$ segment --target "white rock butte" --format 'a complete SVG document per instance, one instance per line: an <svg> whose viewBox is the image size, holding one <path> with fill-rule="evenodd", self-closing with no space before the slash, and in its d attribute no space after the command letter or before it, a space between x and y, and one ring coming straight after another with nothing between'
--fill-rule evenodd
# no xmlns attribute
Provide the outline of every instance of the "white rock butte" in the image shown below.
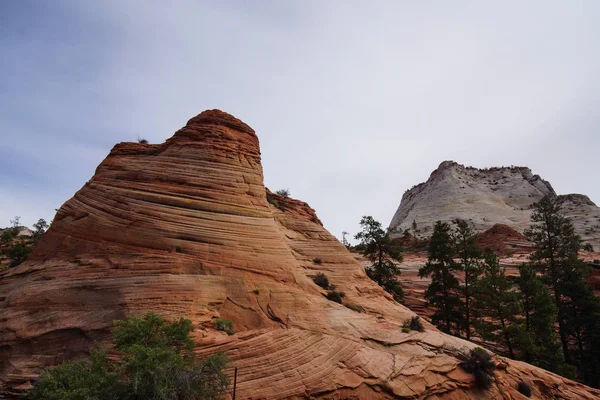
<svg viewBox="0 0 600 400"><path fill-rule="evenodd" d="M486 230L497 224L505 224L521 232L530 227L531 205L547 195L557 195L549 182L536 175L527 167L508 167L481 169L465 166L452 161L444 161L431 174L427 181L417 185L404 193L400 204L389 226L396 229L399 236L407 229L414 233L412 227L414 220L417 226L417 237L430 237L436 220L451 221L458 218L470 221L478 231ZM587 196L579 194L557 196L562 203L565 214L572 219L576 230L585 243L590 243L597 250L600 246L600 209Z"/></svg>

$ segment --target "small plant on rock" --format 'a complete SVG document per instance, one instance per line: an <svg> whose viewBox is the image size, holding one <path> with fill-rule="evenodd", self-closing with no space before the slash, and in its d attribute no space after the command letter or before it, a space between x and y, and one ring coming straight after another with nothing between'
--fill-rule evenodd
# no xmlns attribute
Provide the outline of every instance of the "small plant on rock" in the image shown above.
<svg viewBox="0 0 600 400"><path fill-rule="evenodd" d="M329 280L328 279L326 275L322 273L317 273L313 278L314 283L326 290L330 288Z"/></svg>
<svg viewBox="0 0 600 400"><path fill-rule="evenodd" d="M281 190L277 190L276 193L277 194L281 196L286 198L290 196L290 192L289 189L279 189Z"/></svg>
<svg viewBox="0 0 600 400"><path fill-rule="evenodd" d="M341 304L344 297L345 297L345 293L340 291L330 290L329 292L328 290L327 296L326 296L328 300L333 301L337 303Z"/></svg>
<svg viewBox="0 0 600 400"><path fill-rule="evenodd" d="M223 318L217 318L217 319L213 321L213 326L214 324L215 329L222 331L228 334L229 335L233 335L234 333L233 327L233 323L231 320Z"/></svg>
<svg viewBox="0 0 600 400"><path fill-rule="evenodd" d="M313 260L313 264L314 263L318 265L321 265L322 264L322 260L319 258L314 258Z"/></svg>
<svg viewBox="0 0 600 400"><path fill-rule="evenodd" d="M532 394L531 388L529 384L523 381L520 381L518 384L517 388L520 393L529 398Z"/></svg>
<svg viewBox="0 0 600 400"><path fill-rule="evenodd" d="M409 330L413 330L421 332L423 332L425 329L420 320L420 316L413 316L412 318L408 319L403 322L403 330L404 332L404 328L408 328Z"/></svg>
<svg viewBox="0 0 600 400"><path fill-rule="evenodd" d="M359 305L355 304L346 304L345 306L350 309L356 312L360 313L364 313L365 311L363 307Z"/></svg>
<svg viewBox="0 0 600 400"><path fill-rule="evenodd" d="M472 349L467 359L460 364L460 365L465 371L473 374L475 379L476 386L483 389L488 389L491 387L492 379L496 366L492 360L491 355L479 346L478 348Z"/></svg>

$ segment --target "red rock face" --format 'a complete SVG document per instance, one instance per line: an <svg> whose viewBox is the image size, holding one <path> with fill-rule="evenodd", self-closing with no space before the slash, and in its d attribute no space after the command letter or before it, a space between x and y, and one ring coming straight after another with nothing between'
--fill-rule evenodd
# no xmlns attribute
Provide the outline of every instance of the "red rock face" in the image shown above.
<svg viewBox="0 0 600 400"><path fill-rule="evenodd" d="M237 399L359 398L364 399L420 398L431 396L459 399L481 398L481 394L471 388L473 378L458 367L461 357L475 345L441 333L427 323L425 332L401 332L402 321L414 315L367 278L363 269L343 245L324 229L314 212L306 203L272 194L269 204L263 179L258 140L252 128L231 116L216 110L201 113L162 145L117 144L98 168L93 178L61 207L51 227L27 262L0 275L0 390L6 396L28 387L42 369L68 358L83 356L93 341L106 339L115 319L152 310L168 317L185 317L194 321L198 357L224 350L239 369ZM598 398L600 392L522 363L506 361L507 368L499 371L489 398L500 398L500 390L518 399L515 388L520 379L531 381L534 392L571 398ZM320 271L340 290L346 293L343 303L360 305L367 312L359 313L325 298L325 292L310 279ZM236 334L229 336L212 328L211 319L218 317L232 319Z"/></svg>

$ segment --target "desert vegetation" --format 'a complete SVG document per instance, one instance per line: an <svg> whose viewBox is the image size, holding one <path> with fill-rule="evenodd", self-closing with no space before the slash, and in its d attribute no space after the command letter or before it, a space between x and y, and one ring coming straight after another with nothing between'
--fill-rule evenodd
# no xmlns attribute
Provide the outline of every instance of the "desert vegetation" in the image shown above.
<svg viewBox="0 0 600 400"><path fill-rule="evenodd" d="M33 230L29 231L29 235L21 235L21 230L26 228L21 225L21 217L17 216L11 221L11 226L1 231L0 238L0 269L15 267L19 265L27 259L31 253L35 244L40 240L49 226L47 222L43 219L39 219L33 226Z"/></svg>
<svg viewBox="0 0 600 400"><path fill-rule="evenodd" d="M106 400L119 399L156 399L165 400L188 399L221 399L229 385L229 377L224 373L229 361L223 354L218 353L199 361L195 359L193 351L194 344L189 335L194 329L190 320L183 318L170 322L155 313L148 313L140 317L132 317L115 323L113 334L115 349L97 348L92 350L88 359L64 362L43 372L27 396L30 400L67 400L90 399Z"/></svg>
<svg viewBox="0 0 600 400"><path fill-rule="evenodd" d="M488 249L482 250L475 245L473 230L465 222L457 221L453 229L448 223L436 222L428 251L428 261L419 271L420 276L431 276L431 282L425 293L428 303L433 309L432 322L445 332L469 339L473 335L504 348L510 358L523 360L570 378L577 378L588 385L599 387L600 380L600 302L587 282L590 272L589 265L578 258L578 251L582 248L579 236L575 234L572 222L563 215L560 205L553 197L547 197L533 205L532 226L524 235L535 245L528 262L519 267L519 276L509 280L495 253ZM483 355L472 353L467 369L478 370L470 365L485 363ZM456 276L461 271L464 275L464 284L460 284Z"/></svg>

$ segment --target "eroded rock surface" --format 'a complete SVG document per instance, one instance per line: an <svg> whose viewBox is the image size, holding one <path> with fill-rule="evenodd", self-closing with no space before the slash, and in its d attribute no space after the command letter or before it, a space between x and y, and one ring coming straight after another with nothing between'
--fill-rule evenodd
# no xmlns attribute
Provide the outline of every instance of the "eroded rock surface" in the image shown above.
<svg viewBox="0 0 600 400"><path fill-rule="evenodd" d="M530 226L531 205L547 195L557 195L550 183L535 175L526 167L509 167L482 169L463 166L453 161L444 161L430 176L427 181L415 186L404 193L398 209L392 219L390 227L398 229L398 236L407 229L413 234L413 221L417 223L417 237L430 237L435 221L452 221L458 218L471 222L478 231L484 231L497 224L507 225L521 233ZM595 248L600 249L600 209L587 196L576 194L558 196L566 216L572 219L577 232L585 243L590 243Z"/></svg>
<svg viewBox="0 0 600 400"><path fill-rule="evenodd" d="M0 275L0 390L6 397L29 387L42 368L69 358L83 356L93 341L106 339L115 319L152 310L168 317L187 317L198 327L194 334L198 356L224 350L239 369L237 399L359 399L428 398L462 399L489 398L523 398L515 391L519 380L531 382L535 395L569 399L595 399L600 392L523 363L496 358L503 365L490 392L482 393L472 389L473 378L457 365L474 344L438 332L426 322L426 332L402 333L400 326L415 313L400 305L367 278L359 262L322 226L314 211L304 202L269 194L264 187L258 140L252 128L224 112L216 110L202 112L163 144L122 143L115 146L88 183L61 207L53 223L27 262ZM310 279L318 272L326 273L331 283L346 294L343 303L359 305L367 312L360 313L326 299L325 292ZM211 320L217 317L232 319L236 333L232 337L214 329Z"/></svg>

